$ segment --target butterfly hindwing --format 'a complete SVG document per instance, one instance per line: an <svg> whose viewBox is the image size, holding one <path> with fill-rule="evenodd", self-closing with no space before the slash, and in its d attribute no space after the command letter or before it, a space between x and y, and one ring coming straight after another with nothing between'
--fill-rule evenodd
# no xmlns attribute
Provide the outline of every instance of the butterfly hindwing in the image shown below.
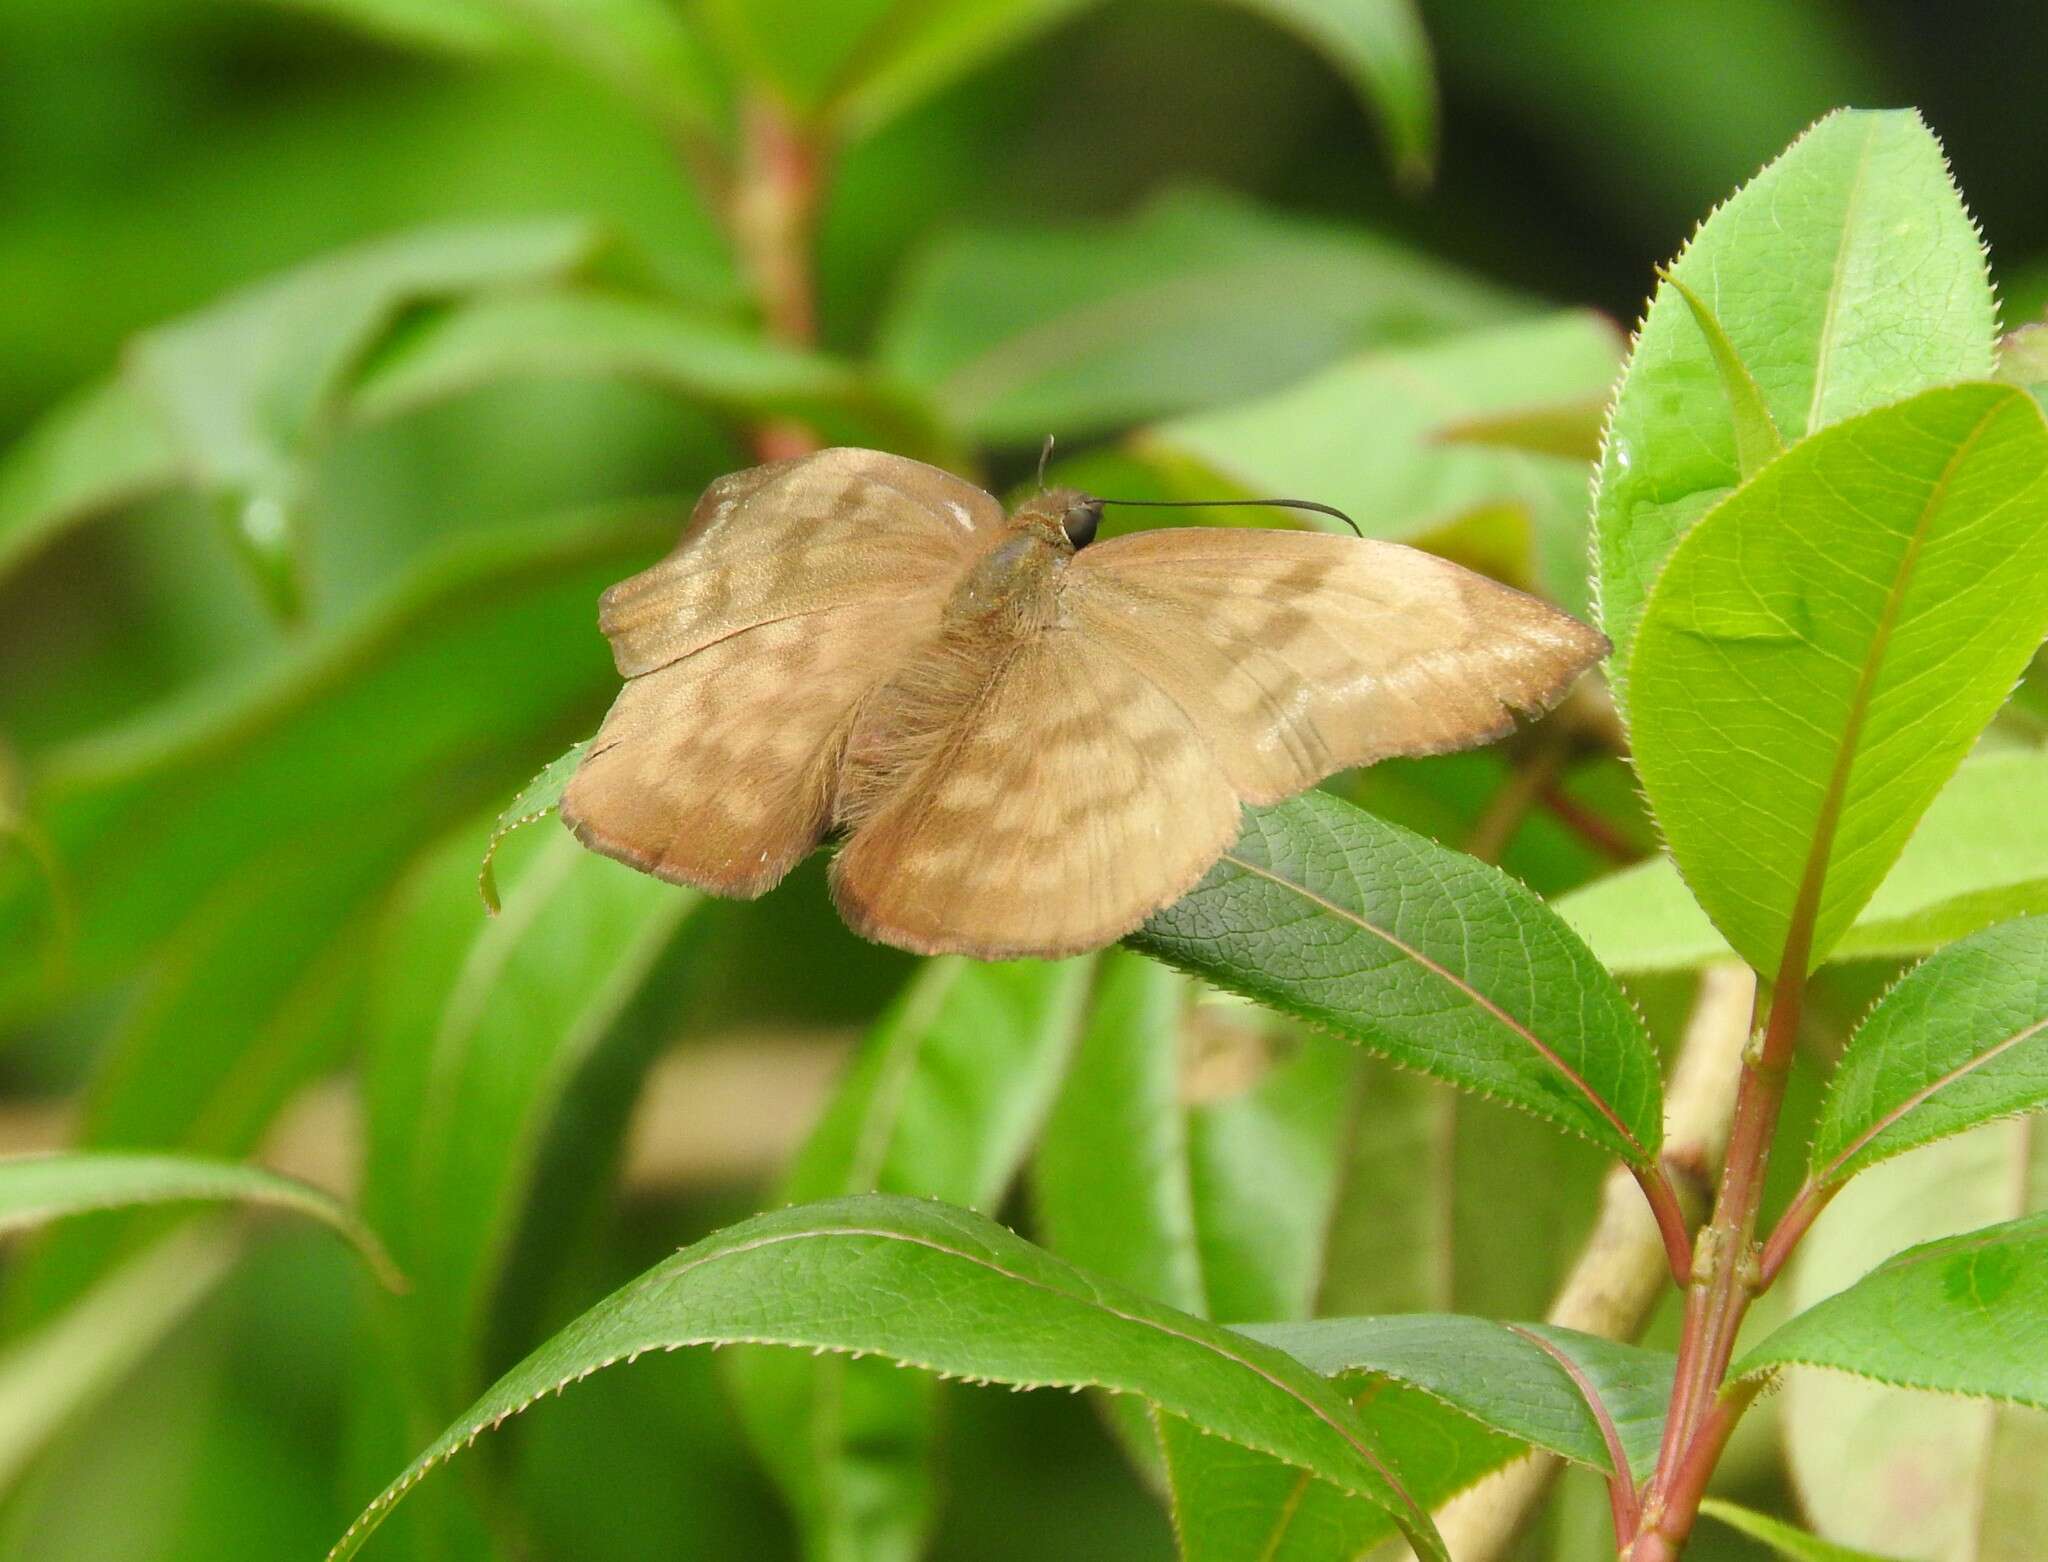
<svg viewBox="0 0 2048 1562"><path fill-rule="evenodd" d="M1240 812L1235 794L1183 711L1163 692L1082 632L1054 627L1013 646L974 687L963 686L938 735L920 734L925 757L862 817L831 868L834 897L849 924L861 934L922 953L961 952L989 959L1074 953L1113 941L1196 883L1239 831ZM853 744L888 749L896 735L864 730Z"/></svg>
<svg viewBox="0 0 2048 1562"><path fill-rule="evenodd" d="M606 593L599 616L627 682L563 797L563 818L587 845L648 872L730 896L760 895L815 846L827 827L839 751L861 700L933 633L954 582L1003 519L991 497L932 467L872 451L830 450L722 478L706 491L679 546L662 561Z"/></svg>

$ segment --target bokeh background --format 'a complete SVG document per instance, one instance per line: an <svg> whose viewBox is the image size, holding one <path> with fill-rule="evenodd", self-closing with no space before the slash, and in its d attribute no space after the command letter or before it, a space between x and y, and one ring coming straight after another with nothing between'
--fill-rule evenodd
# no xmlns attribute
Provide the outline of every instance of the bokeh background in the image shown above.
<svg viewBox="0 0 2048 1562"><path fill-rule="evenodd" d="M2034 4L1424 0L1425 54L1375 34L1398 5L727 3L559 6L544 0L6 0L0 7L0 1016L0 1148L157 1144L263 1157L362 1196L402 1257L431 1268L467 1240L497 1256L441 1282L474 1329L405 1404L386 1307L330 1239L298 1230L93 1219L10 1253L0 1317L0 1554L49 1561L312 1557L487 1374L661 1253L762 1204L860 1032L910 975L911 961L855 943L829 917L815 863L760 905L708 908L648 957L631 1023L574 1007L591 953L549 933L493 955L471 885L492 818L538 766L595 725L613 685L592 612L596 589L658 553L704 482L808 432L940 458L1001 488L1025 480L1045 432L1087 480L1153 494L1292 487L1582 606L1583 467L1569 452L1654 274L1711 206L1830 107L1917 105L1940 135L1992 253L2010 325L2048 303L2048 10ZM604 1377L534 1414L456 1476L493 1535L393 1529L390 1555L619 1559L792 1557L798 1542L703 1362L675 1356ZM1165 1558L1171 1534L1085 1401L950 1392L939 1557ZM1480 1103L1457 1104L1404 1201L1433 1200L1422 1303L1537 1314L1590 1215L1598 1161ZM1573 750L1564 813L1499 811L1512 754L1389 767L1353 795L1560 891L1649 845L1616 760ZM925 10L964 17L964 46L867 101L792 194L752 105L876 57ZM814 263L794 315L703 173L723 159L755 198L741 229L774 236L778 201L816 195ZM1565 455L1444 454L1413 409L1427 401L1445 423L1533 405L1558 411ZM412 1110L525 1088L530 1161L517 1175ZM1589 1557L1602 1495L1568 1484L1523 1555ZM566 868L539 829L504 850L508 916ZM1762 1416L1730 1479L1752 1501L1794 1512ZM451 1135L476 1181L408 1182L406 1136ZM1340 365L1360 366L1342 404L1259 400ZM548 1046L581 1020L629 1037L563 1059ZM503 1211L483 1234L436 1226L434 1201ZM1844 1015L1886 972L1834 976ZM1639 994L1668 1035L1688 994ZM1709 1533L1701 1557L1756 1555Z"/></svg>

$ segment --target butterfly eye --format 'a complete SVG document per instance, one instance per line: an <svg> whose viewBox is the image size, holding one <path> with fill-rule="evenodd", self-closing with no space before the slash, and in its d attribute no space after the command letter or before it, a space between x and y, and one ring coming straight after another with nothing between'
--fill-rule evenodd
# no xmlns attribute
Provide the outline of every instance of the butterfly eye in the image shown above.
<svg viewBox="0 0 2048 1562"><path fill-rule="evenodd" d="M1067 509L1062 519L1063 528L1070 543L1077 550L1088 546L1095 538L1102 516L1102 506L1097 501L1075 505Z"/></svg>

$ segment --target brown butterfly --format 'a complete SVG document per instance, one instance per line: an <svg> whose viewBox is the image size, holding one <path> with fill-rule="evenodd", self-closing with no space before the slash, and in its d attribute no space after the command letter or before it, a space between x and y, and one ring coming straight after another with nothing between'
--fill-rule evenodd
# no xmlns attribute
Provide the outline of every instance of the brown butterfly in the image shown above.
<svg viewBox="0 0 2048 1562"><path fill-rule="evenodd" d="M604 594L599 618L626 684L564 794L562 815L585 845L662 878L745 899L765 893L834 829L846 832L829 877L840 913L862 935L920 953L1056 957L1108 944L1193 887L1239 834L1241 805L1277 802L1346 767L1467 747L1511 731L1514 712L1545 711L1608 646L1602 635L1535 599L1413 548L1319 533L1199 528L1156 530L1094 543L1104 501L1067 489L1043 490L1006 518L997 499L946 472L896 455L845 447L770 463L713 482L672 554Z"/></svg>

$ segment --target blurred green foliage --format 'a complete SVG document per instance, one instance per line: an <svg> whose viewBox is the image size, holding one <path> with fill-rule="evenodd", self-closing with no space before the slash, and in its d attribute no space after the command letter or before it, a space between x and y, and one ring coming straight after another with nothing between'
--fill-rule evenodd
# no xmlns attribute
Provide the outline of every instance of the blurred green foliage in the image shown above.
<svg viewBox="0 0 2048 1562"><path fill-rule="evenodd" d="M1164 497L1296 488L1584 611L1588 490L1569 437L1609 384L1652 273L1698 216L1830 107L1913 101L1939 131L1996 255L2008 326L2048 304L2048 165L2035 157L2048 11L2016 3L1946 17L1907 2L1529 6L1502 0L1106 0L297 0L16 0L0 16L0 1075L22 1145L64 1132L86 1147L301 1157L349 1187L417 1285L385 1298L336 1245L291 1229L92 1214L9 1255L0 1390L0 1554L45 1559L314 1556L497 1370L659 1256L778 1197L788 1097L816 1111L816 1075L763 1068L736 1112L754 1153L677 1173L620 1168L650 1068L770 1036L824 1053L883 1014L914 968L838 928L812 868L758 905L697 904L531 830L505 844L503 921L484 923L474 877L494 815L544 761L594 726L614 682L592 619L596 591L662 551L703 483L744 463L778 420L1020 482L1048 431L1076 480ZM1222 1103L1188 1106L1151 1078L1214 1188L1229 1191L1299 1079L1341 1075L1359 1122L1316 1126L1330 1249L1291 1310L1540 1312L1592 1214L1599 1158L1518 1117L1286 1035L1281 1067ZM375 1541L371 1556L645 1558L799 1555L802 1544L710 1363L680 1354L593 1380L422 1492ZM978 1559L1166 1557L1170 1527L1085 1401L941 1392L931 1555ZM1542 728L1505 750L1384 766L1343 784L1355 801L1561 894L1649 845L1627 772L1600 743ZM1715 936L1648 878L1639 903L1677 919L1632 990L1667 1048ZM1006 1121L1002 1163L901 1187L1012 1211L1022 1128ZM1053 1115L1039 1213L1079 1219L1049 1063L1034 1053L1033 1102ZM1523 1545L1527 1562L1592 1555L1587 1505L1571 1486ZM1889 965L1826 972L1811 1045L1823 1056ZM762 255L802 259L816 339L780 319ZM915 1088L947 1099L948 1060L982 1035L936 1023ZM805 149L784 226L763 112ZM1658 930L1624 889L1594 892L1618 946ZM1980 887L1998 909L2039 909L2033 859ZM796 1178L895 1188L891 1173L849 1174L817 1140ZM1734 1470L1744 1500L1789 1512L1773 1459ZM857 1070L827 1125L880 1120ZM1883 957L1928 946L1919 923L1845 948ZM1764 1554L1711 1529L1696 1557ZM1219 1194L1202 1219L1257 1222ZM1988 805L1963 834L2005 840ZM904 1034L892 1009L866 1055Z"/></svg>

